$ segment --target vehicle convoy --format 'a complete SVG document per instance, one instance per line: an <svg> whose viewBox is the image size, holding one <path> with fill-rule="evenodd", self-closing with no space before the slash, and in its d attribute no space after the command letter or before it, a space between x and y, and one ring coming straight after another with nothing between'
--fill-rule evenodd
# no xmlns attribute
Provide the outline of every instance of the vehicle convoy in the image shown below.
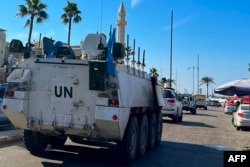
<svg viewBox="0 0 250 167"><path fill-rule="evenodd" d="M163 91L163 96L165 104L165 105L162 109L162 114L163 116L167 116L169 117L176 123L182 122L183 116L182 108L182 104L174 90L170 88L164 88Z"/></svg>
<svg viewBox="0 0 250 167"><path fill-rule="evenodd" d="M196 108L196 103L194 98L191 94L185 93L181 94L178 94L179 97L182 103L182 109L186 111L190 111L192 114L196 114L196 110L197 106Z"/></svg>
<svg viewBox="0 0 250 167"><path fill-rule="evenodd" d="M193 96L196 102L196 108L202 108L206 110L207 110L207 105L206 96L201 94L194 94Z"/></svg>
<svg viewBox="0 0 250 167"><path fill-rule="evenodd" d="M111 142L116 144L122 161L126 163L131 163L138 156L142 156L148 151L159 145L161 141L162 129L162 117L161 110L164 104L160 86L154 77L139 69L121 63L125 55L125 48L123 43L111 43L112 39L106 42L106 37L102 34L88 34L83 42L84 59L76 59L69 46L59 42L43 39L44 55L32 56L27 56L29 48L23 46L19 40L13 40L10 44L10 52L25 52L26 57L7 78L7 86L3 100L3 110L15 127L24 129L23 137L25 147L32 153L44 151L48 144L54 147L60 148L65 143L67 138L71 139L73 142L84 143L84 141L107 142Z"/></svg>

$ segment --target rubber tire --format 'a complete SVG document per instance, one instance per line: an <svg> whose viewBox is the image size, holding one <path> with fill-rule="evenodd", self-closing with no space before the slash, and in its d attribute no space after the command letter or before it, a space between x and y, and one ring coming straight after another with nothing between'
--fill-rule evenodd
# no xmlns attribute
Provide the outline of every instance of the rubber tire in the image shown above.
<svg viewBox="0 0 250 167"><path fill-rule="evenodd" d="M196 115L196 109L191 109L191 111L192 115Z"/></svg>
<svg viewBox="0 0 250 167"><path fill-rule="evenodd" d="M158 146L160 145L162 136L163 123L162 114L160 110L157 115L157 129L156 138L155 145Z"/></svg>
<svg viewBox="0 0 250 167"><path fill-rule="evenodd" d="M183 111L181 111L181 116L178 116L178 119L179 123L183 121Z"/></svg>
<svg viewBox="0 0 250 167"><path fill-rule="evenodd" d="M139 136L138 147L138 155L141 156L145 155L146 151L147 151L148 139L148 119L146 115L144 114L143 114L140 120Z"/></svg>
<svg viewBox="0 0 250 167"><path fill-rule="evenodd" d="M148 141L148 149L151 150L155 147L156 141L157 125L156 115L155 113L151 113L149 117L149 133L148 138L149 136Z"/></svg>
<svg viewBox="0 0 250 167"><path fill-rule="evenodd" d="M46 148L49 142L48 137L38 132L36 132L29 130L24 130L23 133L23 138L24 144L27 150L31 152L32 153L36 153L43 152Z"/></svg>
<svg viewBox="0 0 250 167"><path fill-rule="evenodd" d="M52 147L57 148L61 148L65 143L67 139L67 136L50 136L49 141L49 143Z"/></svg>
<svg viewBox="0 0 250 167"><path fill-rule="evenodd" d="M129 164L133 162L136 158L138 145L139 135L139 128L138 121L137 117L133 115L134 116L131 116L129 121L122 141L120 141L117 143L118 149L120 156L121 161L125 164Z"/></svg>
<svg viewBox="0 0 250 167"><path fill-rule="evenodd" d="M179 119L178 114L179 114L179 110L177 108L177 112L174 116L173 119L172 119L174 123L178 124L179 123Z"/></svg>

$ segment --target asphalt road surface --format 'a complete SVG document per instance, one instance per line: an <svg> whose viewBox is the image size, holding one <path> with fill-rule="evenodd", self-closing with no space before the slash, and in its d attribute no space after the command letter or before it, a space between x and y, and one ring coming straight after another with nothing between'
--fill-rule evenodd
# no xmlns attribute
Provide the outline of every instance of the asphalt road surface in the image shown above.
<svg viewBox="0 0 250 167"><path fill-rule="evenodd" d="M129 166L134 167L197 167L223 167L223 150L247 150L250 145L248 142L250 138L249 131L238 131L231 125L231 115L227 115L223 113L223 108L211 107L206 110L201 109L197 111L197 115L192 115L188 112L184 114L182 123L178 124L173 124L170 118L164 118L164 125L161 145L155 149L149 152L144 156L138 159L132 164ZM36 155L32 155L25 149L22 143L16 143L10 146L0 148L0 167L53 167L76 167L80 166L91 167L97 167L102 166L113 167L122 166L118 160L115 147L111 146L109 149L101 147L91 147L75 144L68 140L65 146L59 150L48 147L44 154Z"/></svg>

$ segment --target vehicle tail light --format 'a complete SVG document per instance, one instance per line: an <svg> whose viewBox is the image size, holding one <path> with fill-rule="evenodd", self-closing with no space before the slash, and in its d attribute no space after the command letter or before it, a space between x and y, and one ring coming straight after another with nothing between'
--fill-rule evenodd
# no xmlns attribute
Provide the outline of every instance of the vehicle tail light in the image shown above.
<svg viewBox="0 0 250 167"><path fill-rule="evenodd" d="M4 110L7 109L7 105L3 105L2 107Z"/></svg>
<svg viewBox="0 0 250 167"><path fill-rule="evenodd" d="M14 95L14 91L8 90L6 91L5 92L5 96L9 97L13 97Z"/></svg>
<svg viewBox="0 0 250 167"><path fill-rule="evenodd" d="M110 99L109 101L109 105L118 105L119 103L120 102L116 99Z"/></svg>
<svg viewBox="0 0 250 167"><path fill-rule="evenodd" d="M240 117L244 117L244 113L238 113L239 118Z"/></svg>
<svg viewBox="0 0 250 167"><path fill-rule="evenodd" d="M173 99L168 99L167 102L169 104L175 104L177 102Z"/></svg>

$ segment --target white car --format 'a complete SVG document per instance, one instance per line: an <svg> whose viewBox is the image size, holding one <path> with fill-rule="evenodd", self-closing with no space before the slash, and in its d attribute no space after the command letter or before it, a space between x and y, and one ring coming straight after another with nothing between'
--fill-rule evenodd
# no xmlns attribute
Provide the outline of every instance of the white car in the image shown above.
<svg viewBox="0 0 250 167"><path fill-rule="evenodd" d="M165 105L162 109L162 116L167 116L171 118L175 123L178 123L182 121L183 117L182 104L179 100L174 90L169 88L165 89L163 89L163 100L164 98Z"/></svg>
<svg viewBox="0 0 250 167"><path fill-rule="evenodd" d="M231 103L230 105L224 107L224 113L227 114L233 114L231 113L235 112L236 108L235 103Z"/></svg>
<svg viewBox="0 0 250 167"><path fill-rule="evenodd" d="M237 109L237 111L233 113L233 124L236 128L236 130L239 130L245 128L250 128L250 104L240 104Z"/></svg>

